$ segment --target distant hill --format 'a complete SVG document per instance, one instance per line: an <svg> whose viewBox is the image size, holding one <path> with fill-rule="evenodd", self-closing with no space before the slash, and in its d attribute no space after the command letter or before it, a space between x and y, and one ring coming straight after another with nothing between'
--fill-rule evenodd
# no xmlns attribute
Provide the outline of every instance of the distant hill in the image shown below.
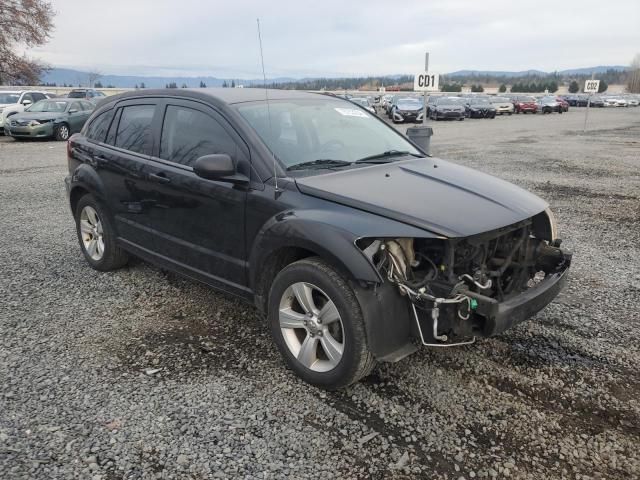
<svg viewBox="0 0 640 480"><path fill-rule="evenodd" d="M114 75L106 74L97 79L104 87L113 86L119 88L139 86L143 84L147 88L164 88L167 84L174 83L179 87L185 85L192 88L199 87L201 82L205 83L208 87L221 87L225 81L230 84L232 79L209 76L188 77L140 76ZM65 68L52 68L41 77L41 82L48 84L79 86L87 86L89 81L89 72ZM480 77L480 76L513 78L531 76L545 76L553 72L546 72L532 69L523 71L460 70L446 74L447 77ZM589 75L593 73L600 74L611 70L623 72L629 69L625 66L617 65L613 66L599 66L564 70L556 72L561 75ZM317 80L341 80L336 78L332 79L321 79L317 77L294 78L290 77L267 78L267 83L273 85L310 84ZM241 84L245 86L259 86L263 84L263 79L235 79L236 84ZM382 76L372 76L367 78L397 80L407 75L384 75Z"/></svg>
<svg viewBox="0 0 640 480"><path fill-rule="evenodd" d="M455 77L482 76L505 77L516 77L534 75L547 75L547 73L539 70L513 71L500 71L478 70L460 70L446 74L447 77Z"/></svg>
<svg viewBox="0 0 640 480"><path fill-rule="evenodd" d="M222 86L224 82L231 83L231 78L219 78L210 76L188 77L136 76L116 75L104 74L97 80L104 86L111 85L118 88L134 87L136 85L144 84L146 88L164 88L167 84L176 83L180 88L184 83L189 87L199 87L202 81L209 87L218 87ZM89 72L63 68L53 68L44 74L41 78L41 82L50 84L54 83L59 86L65 84L75 86L87 86L89 79ZM241 80L235 79L236 84L242 84L246 86L263 84L263 79L257 79ZM279 78L267 79L268 82L288 82L293 81L296 79L285 77Z"/></svg>
<svg viewBox="0 0 640 480"><path fill-rule="evenodd" d="M496 77L513 77L538 76L543 76L555 73L562 75L589 75L592 73L604 73L609 70L620 71L625 71L630 68L626 66L614 65L612 66L600 66L579 68L562 70L555 72L547 72L539 70L511 71L469 70L461 70L445 74L449 77L489 76Z"/></svg>

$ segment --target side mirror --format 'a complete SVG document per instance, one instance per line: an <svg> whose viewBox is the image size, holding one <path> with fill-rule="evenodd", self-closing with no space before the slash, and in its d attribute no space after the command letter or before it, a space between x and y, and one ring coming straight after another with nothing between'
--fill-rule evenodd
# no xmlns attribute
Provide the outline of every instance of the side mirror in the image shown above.
<svg viewBox="0 0 640 480"><path fill-rule="evenodd" d="M27 99L25 99L24 101L23 99L22 105L24 105L26 107L30 106L32 103L32 101Z"/></svg>
<svg viewBox="0 0 640 480"><path fill-rule="evenodd" d="M212 154L203 156L197 159L193 167L195 174L206 179L222 181L239 184L249 182L245 175L237 174L235 162L228 154Z"/></svg>

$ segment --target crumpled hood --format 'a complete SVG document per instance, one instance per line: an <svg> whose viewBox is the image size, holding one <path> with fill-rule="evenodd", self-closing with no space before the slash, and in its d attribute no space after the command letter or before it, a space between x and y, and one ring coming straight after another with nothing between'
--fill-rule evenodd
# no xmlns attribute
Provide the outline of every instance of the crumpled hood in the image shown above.
<svg viewBox="0 0 640 480"><path fill-rule="evenodd" d="M22 112L14 115L10 118L17 121L22 120L54 120L66 114L62 112Z"/></svg>
<svg viewBox="0 0 640 480"><path fill-rule="evenodd" d="M547 207L547 203L538 197L510 183L469 168L435 158L423 158L365 167L295 179L301 193L314 196L397 220L448 237L464 237L489 231L519 222L540 213Z"/></svg>

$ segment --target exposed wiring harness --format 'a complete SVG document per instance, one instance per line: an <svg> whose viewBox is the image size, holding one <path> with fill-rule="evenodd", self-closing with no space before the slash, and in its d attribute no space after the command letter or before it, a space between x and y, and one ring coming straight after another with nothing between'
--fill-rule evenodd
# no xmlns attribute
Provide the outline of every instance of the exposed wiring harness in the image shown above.
<svg viewBox="0 0 640 480"><path fill-rule="evenodd" d="M385 250L388 261L387 270L387 277L389 281L397 286L401 292L407 296L413 305L415 314L415 303L432 302L431 315L433 322L433 338L442 341L447 341L447 335L439 335L437 331L440 306L444 304L467 304L466 313L463 313L460 307L456 308L459 319L468 320L471 310L471 299L466 295L455 293L460 284L453 288L451 298L438 297L428 292L428 282L435 279L438 271L434 262L424 256L420 257L427 260L432 268L431 272L421 282L410 282L407 277L407 264L413 260L406 258L405 249L394 240L387 242ZM483 288L489 288L490 284ZM474 282L473 278L467 275Z"/></svg>

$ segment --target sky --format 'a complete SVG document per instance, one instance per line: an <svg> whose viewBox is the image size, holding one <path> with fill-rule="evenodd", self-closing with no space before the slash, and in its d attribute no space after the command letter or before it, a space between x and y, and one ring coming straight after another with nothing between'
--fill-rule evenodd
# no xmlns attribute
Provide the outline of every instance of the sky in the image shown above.
<svg viewBox="0 0 640 480"><path fill-rule="evenodd" d="M55 29L49 43L27 52L53 66L97 71L104 74L164 76L213 76L223 78L258 78L262 76L256 18L260 18L267 77L357 76L414 73L424 70L424 52L430 51L430 71L444 73L462 69L516 71L530 69L549 71L601 65L627 65L640 50L640 0L557 0L553 1L493 0L325 0L321 2L268 0L50 0L56 12Z"/></svg>

